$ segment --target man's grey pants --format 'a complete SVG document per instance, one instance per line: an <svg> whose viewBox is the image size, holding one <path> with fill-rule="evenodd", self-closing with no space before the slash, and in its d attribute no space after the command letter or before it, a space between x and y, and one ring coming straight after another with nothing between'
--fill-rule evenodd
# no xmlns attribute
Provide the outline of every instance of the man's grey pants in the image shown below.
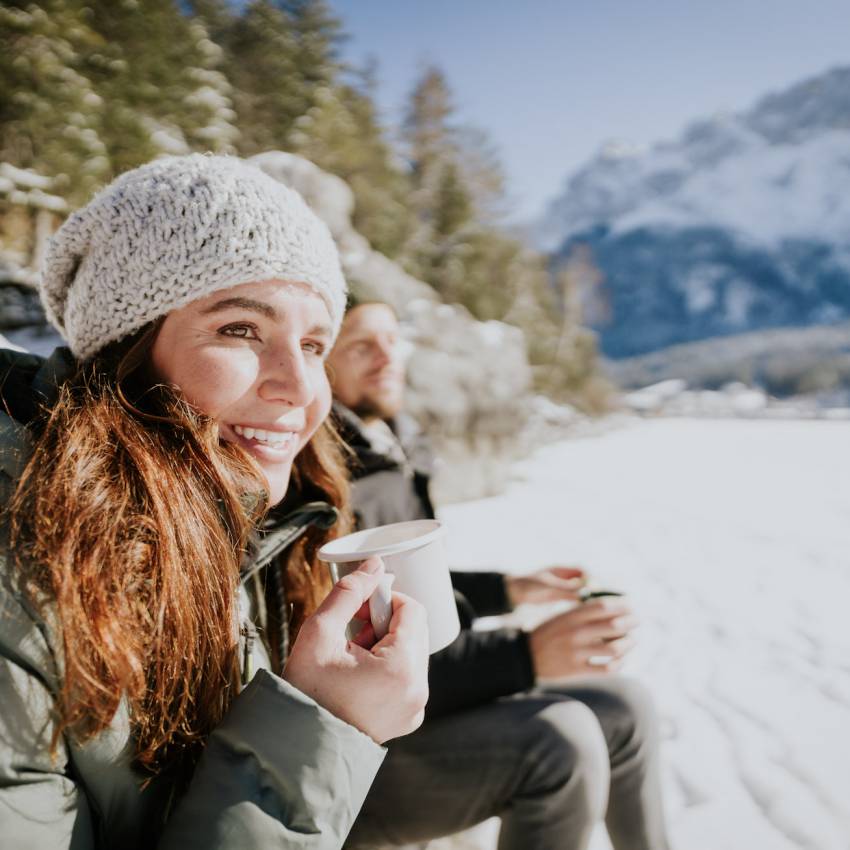
<svg viewBox="0 0 850 850"><path fill-rule="evenodd" d="M413 734L389 743L389 751L350 835L345 848L373 847L421 842L460 831L495 815L502 819L498 850L578 850L587 846L594 825L604 818L615 850L663 850L668 847L660 794L656 725L651 700L638 682L618 676L585 680L571 687L536 689L428 722Z"/></svg>

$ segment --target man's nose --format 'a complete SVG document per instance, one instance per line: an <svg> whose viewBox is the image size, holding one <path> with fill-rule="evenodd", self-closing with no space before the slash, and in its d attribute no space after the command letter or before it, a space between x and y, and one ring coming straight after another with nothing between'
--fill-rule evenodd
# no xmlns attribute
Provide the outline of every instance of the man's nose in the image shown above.
<svg viewBox="0 0 850 850"><path fill-rule="evenodd" d="M396 347L393 343L379 342L376 346L376 366L383 367L396 361Z"/></svg>

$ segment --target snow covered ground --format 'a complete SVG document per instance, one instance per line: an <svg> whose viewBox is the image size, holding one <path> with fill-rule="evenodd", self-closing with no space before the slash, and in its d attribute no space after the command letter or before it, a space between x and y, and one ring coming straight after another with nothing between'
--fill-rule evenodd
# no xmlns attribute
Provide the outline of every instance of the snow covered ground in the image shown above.
<svg viewBox="0 0 850 850"><path fill-rule="evenodd" d="M662 719L665 786L674 850L848 850L850 844L850 425L840 422L661 420L642 420L621 429L544 448L517 469L517 479L503 496L449 506L441 514L448 524L450 563L466 569L494 565L511 572L558 562L583 564L604 586L626 589L641 620L638 645L626 670L648 682L655 694ZM594 850L610 847L601 827L593 842ZM478 839L494 835L492 822L479 829ZM515 614L528 622L529 611Z"/></svg>

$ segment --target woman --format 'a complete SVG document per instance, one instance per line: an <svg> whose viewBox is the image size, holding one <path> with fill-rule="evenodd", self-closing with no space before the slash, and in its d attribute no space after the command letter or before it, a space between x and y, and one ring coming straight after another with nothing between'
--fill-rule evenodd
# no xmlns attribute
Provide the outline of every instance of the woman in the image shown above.
<svg viewBox="0 0 850 850"><path fill-rule="evenodd" d="M395 594L392 633L373 647L369 631L356 643L345 641L345 624L364 607L383 569L378 560L368 562L328 594L314 552L332 532L314 528L300 541L284 575L274 555L292 538L283 502L319 497L344 511L345 483L335 443L324 422L331 400L323 361L341 322L346 290L331 236L298 196L256 169L232 158L195 156L163 159L123 175L65 223L51 242L40 291L49 316L70 344L47 361L4 352L0 430L0 495L3 501L0 600L0 834L10 847L269 847L340 847L383 757L382 742L418 727L427 693L425 616L418 604ZM279 603L287 590L303 625L287 653L290 606Z"/></svg>

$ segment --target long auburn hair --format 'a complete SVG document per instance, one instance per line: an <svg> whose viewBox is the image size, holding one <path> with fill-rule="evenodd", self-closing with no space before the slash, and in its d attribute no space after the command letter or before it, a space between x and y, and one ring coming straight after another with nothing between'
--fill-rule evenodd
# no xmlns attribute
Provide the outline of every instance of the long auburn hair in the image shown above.
<svg viewBox="0 0 850 850"><path fill-rule="evenodd" d="M238 587L240 566L250 534L267 509L264 477L249 455L234 445L219 441L217 424L191 407L174 389L157 383L146 367L160 322L127 340L108 347L60 387L57 401L32 425L36 445L9 505L11 548L18 584L61 637L63 670L53 748L64 733L84 742L108 727L123 698L127 701L136 744L135 761L154 773L197 753L238 692ZM317 494L340 510L343 518L331 531L312 530L290 555L282 570L287 589L302 618L312 611L330 587L325 571L315 560L322 542L348 530L348 484L338 439L325 423L295 460L292 489Z"/></svg>

